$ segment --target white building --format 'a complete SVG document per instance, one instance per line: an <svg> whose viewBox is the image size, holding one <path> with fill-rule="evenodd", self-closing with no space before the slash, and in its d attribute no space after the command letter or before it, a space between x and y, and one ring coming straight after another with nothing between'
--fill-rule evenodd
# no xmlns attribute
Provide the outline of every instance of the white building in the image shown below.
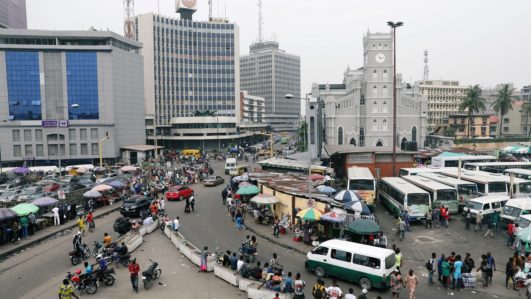
<svg viewBox="0 0 531 299"><path fill-rule="evenodd" d="M241 91L241 101L240 105L241 109L241 123L265 123L264 118L266 111L265 98L256 96L249 95L247 91Z"/></svg>

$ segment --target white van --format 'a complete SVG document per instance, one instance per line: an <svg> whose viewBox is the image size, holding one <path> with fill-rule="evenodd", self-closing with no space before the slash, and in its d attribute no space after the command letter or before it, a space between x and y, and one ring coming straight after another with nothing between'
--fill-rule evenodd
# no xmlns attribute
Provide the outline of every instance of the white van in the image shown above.
<svg viewBox="0 0 531 299"><path fill-rule="evenodd" d="M522 198L515 198L508 200L505 206L501 215L502 221L506 223L514 223L520 216L525 215L531 214L531 198L527 197Z"/></svg>
<svg viewBox="0 0 531 299"><path fill-rule="evenodd" d="M227 158L226 160L224 170L225 168L225 174L229 174L230 169L236 167L237 163L237 159L235 158Z"/></svg>
<svg viewBox="0 0 531 299"><path fill-rule="evenodd" d="M531 224L531 214L529 215L522 215L517 219L516 223L518 223L518 224L521 229L529 227Z"/></svg>
<svg viewBox="0 0 531 299"><path fill-rule="evenodd" d="M323 242L306 255L305 267L316 274L319 277L331 276L358 283L360 287L369 290L374 287L384 289L390 287L390 275L396 269L395 264L395 255L393 251L389 249L372 246L336 239Z"/></svg>
<svg viewBox="0 0 531 299"><path fill-rule="evenodd" d="M510 198L509 196L505 195L489 195L487 196L479 197L472 199L467 202L466 207L464 213L468 208L474 218L481 211L484 217L497 211L501 213L506 203Z"/></svg>

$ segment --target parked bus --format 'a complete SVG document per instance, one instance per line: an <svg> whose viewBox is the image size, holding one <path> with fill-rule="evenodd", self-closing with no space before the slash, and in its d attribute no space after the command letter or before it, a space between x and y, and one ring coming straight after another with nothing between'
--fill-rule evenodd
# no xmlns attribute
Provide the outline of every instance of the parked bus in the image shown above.
<svg viewBox="0 0 531 299"><path fill-rule="evenodd" d="M374 177L369 169L365 167L354 167L348 167L348 182L347 189L354 191L364 200L371 209L375 206L376 181Z"/></svg>
<svg viewBox="0 0 531 299"><path fill-rule="evenodd" d="M400 216L403 210L407 210L412 221L419 220L425 218L425 213L431 208L431 200L428 192L408 182L401 178L395 177L387 177L380 180L378 192L378 196L381 201L391 212L396 217Z"/></svg>
<svg viewBox="0 0 531 299"><path fill-rule="evenodd" d="M463 167L467 170L478 171L482 171L494 173L503 173L507 169L531 169L531 162L476 162L474 163L465 163Z"/></svg>
<svg viewBox="0 0 531 299"><path fill-rule="evenodd" d="M419 176L404 176L403 179L415 185L428 192L430 195L432 206L433 208L442 206L446 207L451 214L457 213L459 210L459 204L456 189L450 186L437 182L425 177Z"/></svg>
<svg viewBox="0 0 531 299"><path fill-rule="evenodd" d="M513 175L514 177L529 180L531 180L531 169L524 169L520 168L512 169L513 168L504 170L504 174L508 175L509 176Z"/></svg>
<svg viewBox="0 0 531 299"><path fill-rule="evenodd" d="M437 182L450 186L456 189L459 203L460 209L462 209L468 200L479 196L478 191L477 185L475 183L459 179L441 174L435 173L422 173L418 175L424 177L425 177Z"/></svg>
<svg viewBox="0 0 531 299"><path fill-rule="evenodd" d="M498 179L502 179L506 184L509 190L511 190L511 197L515 198L516 197L528 197L531 193L531 183L529 180L513 177L512 177L497 173L492 173L480 171L475 172L486 177ZM512 184L512 190L509 188Z"/></svg>
<svg viewBox="0 0 531 299"><path fill-rule="evenodd" d="M498 177L490 177L479 174L481 173L476 172L461 170L460 179L474 183L477 185L478 193L479 195L484 196L492 194L505 195L509 194L508 188L504 178ZM441 174L455 178L459 178L459 170L455 169L442 169Z"/></svg>
<svg viewBox="0 0 531 299"><path fill-rule="evenodd" d="M460 156L437 156L432 158L432 162L431 167L435 168L458 167L460 159L462 166L466 163L477 162L496 162L496 157L488 155L462 155Z"/></svg>
<svg viewBox="0 0 531 299"><path fill-rule="evenodd" d="M437 168L423 167L419 167L417 168L401 168L399 171L399 176L405 176L409 175L413 176L418 175L422 173L438 173L442 170Z"/></svg>

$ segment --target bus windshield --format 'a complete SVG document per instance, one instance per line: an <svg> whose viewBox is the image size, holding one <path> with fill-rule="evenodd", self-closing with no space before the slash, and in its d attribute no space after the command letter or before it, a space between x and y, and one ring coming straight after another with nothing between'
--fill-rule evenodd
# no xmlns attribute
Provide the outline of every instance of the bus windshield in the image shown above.
<svg viewBox="0 0 531 299"><path fill-rule="evenodd" d="M408 204L409 206L414 205L428 205L429 203L429 195L427 194L408 194L408 200L407 198Z"/></svg>
<svg viewBox="0 0 531 299"><path fill-rule="evenodd" d="M531 183L529 182L524 182L526 183L522 183L513 185L513 193L530 194L531 192Z"/></svg>
<svg viewBox="0 0 531 299"><path fill-rule="evenodd" d="M349 182L349 189L352 190L356 190L360 191L365 190L373 190L375 189L375 185L373 180L365 179L351 179Z"/></svg>
<svg viewBox="0 0 531 299"><path fill-rule="evenodd" d="M477 187L475 184L470 184L468 185L459 185L457 186L458 194L461 195L469 196L472 195L477 195L478 192Z"/></svg>
<svg viewBox="0 0 531 299"><path fill-rule="evenodd" d="M506 182L492 182L488 184L489 188L489 193L500 193L507 192Z"/></svg>
<svg viewBox="0 0 531 299"><path fill-rule="evenodd" d="M519 218L518 223L519 227L522 228L526 228L530 226L531 222L531 221L525 218Z"/></svg>
<svg viewBox="0 0 531 299"><path fill-rule="evenodd" d="M446 201L457 200L457 197L456 190L453 190L449 189L447 190L441 190L437 191L437 201Z"/></svg>
<svg viewBox="0 0 531 299"><path fill-rule="evenodd" d="M522 209L520 208L506 205L504 208L503 213L504 214L508 216L511 216L515 218L519 217L522 211Z"/></svg>

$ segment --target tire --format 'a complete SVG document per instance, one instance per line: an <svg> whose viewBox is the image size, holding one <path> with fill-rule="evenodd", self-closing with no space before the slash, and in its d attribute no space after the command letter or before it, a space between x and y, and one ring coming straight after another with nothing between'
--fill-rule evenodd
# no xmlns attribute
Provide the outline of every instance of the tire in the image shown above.
<svg viewBox="0 0 531 299"><path fill-rule="evenodd" d="M144 287L145 289L149 289L151 287L152 283L152 281L148 279L145 279L144 282Z"/></svg>
<svg viewBox="0 0 531 299"><path fill-rule="evenodd" d="M80 262L80 258L76 256L72 256L71 259L70 257L72 265L74 265L74 266L79 264Z"/></svg>
<svg viewBox="0 0 531 299"><path fill-rule="evenodd" d="M321 278L325 278L326 276L326 271L323 267L319 266L317 266L314 268L314 272L316 275L317 276Z"/></svg>
<svg viewBox="0 0 531 299"><path fill-rule="evenodd" d="M368 290L368 291L372 289L372 284L371 280L365 277L363 277L359 280L359 284L360 288Z"/></svg>
<svg viewBox="0 0 531 299"><path fill-rule="evenodd" d="M104 284L107 286L112 286L114 284L115 280L114 276L111 274L106 274L103 278Z"/></svg>
<svg viewBox="0 0 531 299"><path fill-rule="evenodd" d="M156 269L154 272L153 277L154 275L154 279L158 279L161 275L161 269Z"/></svg>
<svg viewBox="0 0 531 299"><path fill-rule="evenodd" d="M84 251L84 255L85 259L89 259L91 254L91 250L88 248L87 247Z"/></svg>
<svg viewBox="0 0 531 299"><path fill-rule="evenodd" d="M97 291L98 286L97 285L95 281L92 281L86 285L85 289L84 289L86 293L91 294L95 294Z"/></svg>

